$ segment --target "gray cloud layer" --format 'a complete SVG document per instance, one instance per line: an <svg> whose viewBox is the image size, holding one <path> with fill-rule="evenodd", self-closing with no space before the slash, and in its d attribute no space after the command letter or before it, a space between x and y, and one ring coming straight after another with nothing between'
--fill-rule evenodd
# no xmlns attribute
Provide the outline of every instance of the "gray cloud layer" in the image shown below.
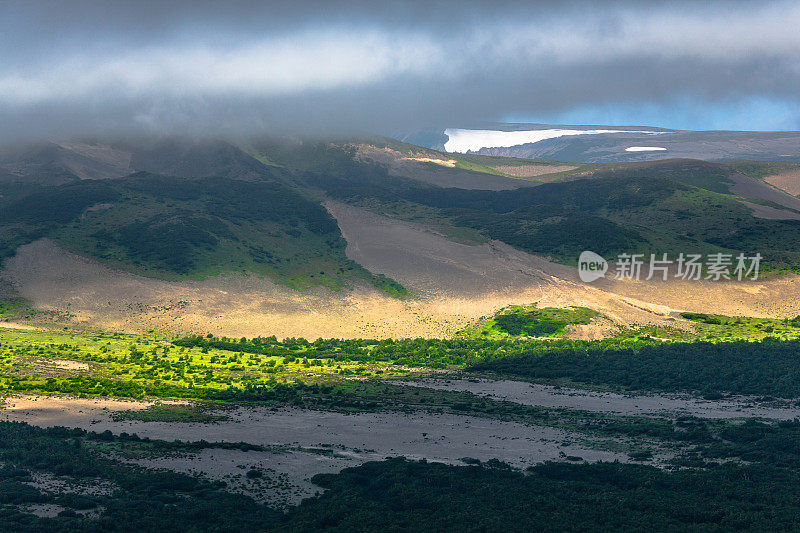
<svg viewBox="0 0 800 533"><path fill-rule="evenodd" d="M421 2L402 3L381 11L374 2L327 3L197 2L126 2L0 2L0 140L149 131L198 134L277 133L354 133L493 120L502 116L557 112L583 106L631 102L665 102L677 97L723 102L754 96L797 102L800 75L800 5L795 2L741 3L628 2L608 3L440 3L434 9Z"/></svg>

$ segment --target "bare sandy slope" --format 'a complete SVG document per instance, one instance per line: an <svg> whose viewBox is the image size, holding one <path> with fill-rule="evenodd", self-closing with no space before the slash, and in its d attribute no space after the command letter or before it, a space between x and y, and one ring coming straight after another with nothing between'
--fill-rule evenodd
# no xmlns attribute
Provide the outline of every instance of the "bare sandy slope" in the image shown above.
<svg viewBox="0 0 800 533"><path fill-rule="evenodd" d="M379 148L369 145L358 145L358 157L362 159L369 159L387 165L390 174L397 176L413 179L446 188L450 187L477 190L510 190L539 185L538 182L470 171L454 168L455 161L447 158L433 159L428 154L406 155L389 148Z"/></svg>
<svg viewBox="0 0 800 533"><path fill-rule="evenodd" d="M8 319L0 319L0 329L10 329L30 331L37 331L41 329L28 324L23 324L15 322L8 321Z"/></svg>
<svg viewBox="0 0 800 533"><path fill-rule="evenodd" d="M751 177L742 173L734 173L731 177L734 182L729 188L731 192L743 198L753 198L767 200L791 209L800 210L800 199L782 190L760 180Z"/></svg>
<svg viewBox="0 0 800 533"><path fill-rule="evenodd" d="M70 313L74 324L129 332L158 331L212 333L231 336L251 336L264 335L317 337L445 337L506 305L540 301L544 305L588 305L602 310L616 320L644 322L663 319L669 311L639 302L627 303L579 283L564 281L544 270L551 267L567 273L570 269L521 253L501 243L471 246L456 244L409 224L399 223L344 206L331 208L340 219L346 236L352 240L347 253L376 272L386 272L414 290L415 297L401 301L364 286L339 293L320 288L304 292L293 291L256 276L229 275L200 281L168 282L136 276L65 251L47 239L22 247L15 257L7 261L3 276L10 281L15 291L42 309Z"/></svg>
<svg viewBox="0 0 800 533"><path fill-rule="evenodd" d="M366 286L335 292L320 288L303 292L289 290L261 277L230 274L201 281L169 282L140 277L67 252L46 239L21 247L16 256L6 261L2 276L16 293L32 301L39 308L71 314L73 324L132 332L150 331L211 333L230 336L254 336L261 335L351 338L446 337L507 305L537 302L543 306L581 305L595 309L619 324L675 324L669 315L677 310L756 316L796 316L800 311L797 297L800 279L794 275L753 282L626 282L607 279L588 285L578 280L575 270L517 250L498 241L474 246L454 243L413 224L389 219L349 205L330 202L326 206L337 219L348 244L347 255L374 272L391 276L412 290L414 297L400 301ZM614 331L610 322L575 329L576 338L598 338Z"/></svg>
<svg viewBox="0 0 800 533"><path fill-rule="evenodd" d="M772 220L800 220L800 213L783 209L779 209L772 207L753 203L745 201L739 201L744 205L753 210L753 217Z"/></svg>
<svg viewBox="0 0 800 533"><path fill-rule="evenodd" d="M107 145L72 142L68 143L60 143L61 147L81 157L67 158L65 162L70 170L82 179L104 179L121 177L130 174L135 171L130 167L132 153L113 148Z"/></svg>
<svg viewBox="0 0 800 533"><path fill-rule="evenodd" d="M170 282L146 278L110 268L95 261L66 252L49 240L41 240L21 248L15 257L7 261L3 276L9 280L17 293L33 302L38 308L72 313L74 324L131 332L155 330L178 332L208 332L231 336L275 335L279 337L300 336L313 339L320 337L401 337L450 335L465 324L468 317L458 306L446 307L436 302L436 313L431 309L434 304L426 300L400 301L368 287L357 287L351 291L333 292L322 288L301 292L278 286L269 280L253 276L231 275L212 278L204 281Z"/></svg>
<svg viewBox="0 0 800 533"><path fill-rule="evenodd" d="M676 310L722 314L730 316L745 316L783 318L794 317L800 314L800 276L793 274L766 277L755 281L690 281L670 279L666 282L660 281L620 281L607 274L606 278L592 284L599 288L619 296L658 305L668 306Z"/></svg>
<svg viewBox="0 0 800 533"><path fill-rule="evenodd" d="M783 173L766 177L765 181L793 196L797 196L800 195L800 171L790 171Z"/></svg>
<svg viewBox="0 0 800 533"><path fill-rule="evenodd" d="M451 243L412 224L390 220L350 206L330 202L327 206L337 219L348 242L347 255L375 272L382 272L410 286L451 301L457 298L483 310L506 304L538 301L543 306L583 305L601 311L620 323L658 323L672 311L684 310L754 316L796 316L800 311L800 276L788 275L753 281L689 281L670 279L666 281L621 281L613 279L613 267L606 277L590 285L579 281L575 268L553 263L520 251L498 241L476 246Z"/></svg>
<svg viewBox="0 0 800 533"><path fill-rule="evenodd" d="M553 165L532 164L528 165L514 166L507 165L494 167L497 171L514 176L518 178L532 178L540 176L547 175L573 170L578 167L573 165Z"/></svg>

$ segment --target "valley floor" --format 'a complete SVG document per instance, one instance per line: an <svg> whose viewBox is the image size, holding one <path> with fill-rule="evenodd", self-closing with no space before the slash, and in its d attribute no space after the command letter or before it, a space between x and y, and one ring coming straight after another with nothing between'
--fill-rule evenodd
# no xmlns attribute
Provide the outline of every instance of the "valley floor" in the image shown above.
<svg viewBox="0 0 800 533"><path fill-rule="evenodd" d="M129 434L160 441L211 442L204 449L138 453L113 452L108 456L123 463L196 475L209 480L225 481L230 489L282 509L323 490L310 481L312 476L398 456L457 465L476 460L484 462L495 459L519 469L549 461L587 462L608 461L633 462L631 451L646 447L655 452L634 461L658 466L674 456L681 446L654 438L612 436L569 426L569 419L591 413L626 417L621 420L651 417L673 421L687 416L702 419L740 419L791 420L800 417L800 404L791 401L769 404L745 397L710 400L687 394L623 394L548 386L519 381L446 377L416 380L404 384L443 391L464 391L487 400L547 408L554 418L545 425L534 422L514 422L496 418L423 409L346 412L304 408L253 406L225 407L208 413L220 419L210 422L148 421L119 417L121 413L138 412L152 407L155 402L49 395L13 395L6 397L0 420L23 422L41 427L63 426L102 433ZM259 449L226 449L215 443L246 443ZM244 475L254 469L265 473L265 477L256 479ZM557 427L563 417L565 427Z"/></svg>

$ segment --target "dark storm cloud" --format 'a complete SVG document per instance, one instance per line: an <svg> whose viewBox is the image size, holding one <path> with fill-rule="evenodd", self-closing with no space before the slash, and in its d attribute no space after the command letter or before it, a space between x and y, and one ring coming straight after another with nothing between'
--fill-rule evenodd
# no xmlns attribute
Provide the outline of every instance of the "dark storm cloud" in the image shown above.
<svg viewBox="0 0 800 533"><path fill-rule="evenodd" d="M0 2L0 140L150 131L191 134L303 133L338 134L459 124L514 115L551 114L587 106L637 102L656 104L687 97L710 102L731 102L748 97L795 101L800 80L800 5L794 2L744 3L622 2L610 3L444 2L432 7L422 2L395 3L391 8L379 8L376 2L140 2Z"/></svg>

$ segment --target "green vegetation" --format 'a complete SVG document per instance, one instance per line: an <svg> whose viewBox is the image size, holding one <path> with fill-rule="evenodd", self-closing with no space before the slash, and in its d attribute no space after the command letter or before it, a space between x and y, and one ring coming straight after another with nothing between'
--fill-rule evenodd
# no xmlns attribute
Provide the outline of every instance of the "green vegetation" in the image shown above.
<svg viewBox="0 0 800 533"><path fill-rule="evenodd" d="M729 167L742 172L757 179L763 179L769 176L780 174L786 172L796 171L800 170L800 163L771 161L733 161L724 163Z"/></svg>
<svg viewBox="0 0 800 533"><path fill-rule="evenodd" d="M364 531L406 529L448 531L499 529L634 531L795 529L800 520L799 456L796 446L786 445L800 438L798 422L726 424L710 433L706 421L685 418L677 421L677 434L693 443L673 461L674 466L667 469L621 463L575 464L547 463L530 467L523 472L495 459L485 462L465 459L471 466L455 466L396 458L313 477L313 482L326 489L322 495L310 498L283 515L245 496L226 492L224 482L209 482L183 474L134 467L109 458L108 451L132 457L177 451L190 452L210 448L264 450L244 443L169 442L139 438L135 435L90 432L56 427L44 429L18 423L0 422L0 500L0 529L12 531L116 531L120 530L155 531L195 530L232 531L251 530L274 531ZM55 476L68 486L109 486L107 491L53 493L28 484L37 475ZM62 510L52 519L32 515L31 504L51 504Z"/></svg>
<svg viewBox="0 0 800 533"><path fill-rule="evenodd" d="M374 287L394 297L403 297L409 295L409 292L406 288L396 281L382 274L368 276L369 280Z"/></svg>
<svg viewBox="0 0 800 533"><path fill-rule="evenodd" d="M713 341L748 340L755 341L770 338L786 340L797 339L800 335L800 316L792 319L778 319L743 317L731 317L720 315L683 312L681 316L696 323L696 340Z"/></svg>
<svg viewBox="0 0 800 533"><path fill-rule="evenodd" d="M605 385L637 390L694 391L709 394L729 393L753 395L768 395L786 398L800 397L800 340L782 341L768 338L760 342L721 342L667 343L626 348L587 346L583 349L568 348L544 353L533 351L510 357L499 357L471 365L471 371L488 371L538 380L564 380L595 385Z"/></svg>
<svg viewBox="0 0 800 533"><path fill-rule="evenodd" d="M24 299L18 298L11 298L7 299L0 299L0 318L8 317L27 314L34 312Z"/></svg>
<svg viewBox="0 0 800 533"><path fill-rule="evenodd" d="M697 337L694 332L674 326L665 326L646 325L629 328L621 328L615 339L621 341L625 340L638 342L652 340L667 342L687 342L695 340Z"/></svg>
<svg viewBox="0 0 800 533"><path fill-rule="evenodd" d="M626 179L642 177L654 177L668 180L722 194L730 194L729 186L734 183L731 177L732 171L728 164L685 159L683 160L673 160L618 164L601 167L593 174L594 178L621 178Z"/></svg>
<svg viewBox="0 0 800 533"><path fill-rule="evenodd" d="M695 313L682 315L698 327L698 335L719 335L716 342L661 342L657 338L685 336L685 330L648 327L622 331L616 338L596 342L526 338L531 328L590 322L597 314L582 308L559 309L522 306L504 310L490 320L498 335L463 335L453 339L368 340L241 338L199 336L170 339L158 336L0 331L0 382L4 391L65 392L88 395L185 397L207 401L188 404L158 403L146 409L116 413L116 420L211 423L224 420L223 406L251 403L353 413L383 411L445 413L557 428L587 446L627 453L634 462L649 461L660 454L661 468L638 464L586 463L579 457L564 457L568 463L545 463L522 470L494 459L486 462L465 458L463 467L394 458L312 478L325 491L282 514L247 497L226 492L226 485L176 473L153 471L117 462L120 458L154 457L212 449L266 452L271 447L242 443L158 441L127 434L97 433L61 428L41 429L17 423L0 423L0 529L19 531L115 530L120 524L143 531L205 530L322 531L534 529L551 530L664 530L795 529L800 523L800 448L800 423L704 419L687 416L631 416L527 405L461 392L385 382L384 378L412 377L425 368L457 368L567 384L581 383L603 388L697 391L712 399L726 393L762 395L763 401L800 397L800 341L720 342L728 337L701 328L728 328L732 335L751 336L762 319L742 319ZM29 481L43 474L69 484L108 484L109 490L101 493L47 491ZM32 514L33 504L58 505L59 516L43 519ZM245 477L262 479L266 488L279 481L250 468ZM78 368L63 363L69 361L86 365Z"/></svg>
<svg viewBox="0 0 800 533"><path fill-rule="evenodd" d="M603 342L564 339L569 328L605 318L587 308L546 308L512 306L449 339L373 340L242 338L0 330L0 392L68 393L73 395L191 399L191 403L159 402L145 409L115 413L116 421L215 423L225 421L224 407L247 404L358 413L384 410L469 416L556 428L589 447L627 453L632 461L655 461L662 467L614 463L586 464L579 456L564 457L573 464L542 464L523 470L501 462L464 458L465 467L392 459L313 478L325 491L283 514L242 495L227 493L225 483L119 463L118 459L194 453L208 449L265 452L273 447L245 443L165 442L130 435L0 422L0 529L12 531L136 531L609 530L791 530L800 529L800 421L708 420L686 416L631 416L520 404L457 391L421 387L395 381L452 370L465 380L486 374L598 389L697 392L712 400L739 393L786 405L800 397L800 318L781 320L682 312L693 328L644 326L621 330ZM205 148L187 152L175 161L173 145L138 154L139 163L179 177L143 172L116 181L69 181L58 186L3 184L0 193L0 258L12 255L18 246L46 236L75 251L150 276L181 280L228 272L251 272L297 288L321 285L336 289L361 279L398 298L408 295L404 287L383 275L373 275L346 258L340 231L319 200L326 195L420 223L449 237L471 243L495 239L569 263L587 247L609 257L621 252L761 252L769 269L798 269L800 222L756 219L728 193L733 169L761 177L790 168L781 163L710 163L678 161L622 165L583 165L558 177L583 179L515 191L471 191L441 188L390 176L382 166L354 160L356 140L343 146L320 142L283 143L261 141L245 148L260 164L228 145L203 160ZM531 164L530 160L453 155L458 169L497 174L496 166ZM50 491L33 482L40 478L107 487L96 492ZM25 317L37 312L21 299L0 300L0 317ZM385 146L406 154L428 153L423 149L387 140ZM56 518L38 518L33 505L57 505ZM260 469L250 468L245 477L273 483Z"/></svg>
<svg viewBox="0 0 800 533"><path fill-rule="evenodd" d="M594 168L598 165L591 165L570 163L561 161L553 161L537 159L530 159L514 157L494 156L475 154L447 153L446 156L480 167L492 169L496 171L496 167L511 166L527 166L532 164L546 166L561 166L566 165L575 166L584 169Z"/></svg>
<svg viewBox="0 0 800 533"><path fill-rule="evenodd" d="M334 171L343 165L350 164L355 153L354 149L350 146L340 146L341 143L336 143L321 141L277 139L262 139L256 141L252 141L241 146L242 150L267 166L303 171Z"/></svg>
<svg viewBox="0 0 800 533"><path fill-rule="evenodd" d="M134 435L121 434L117 438L109 432L98 434L76 429L56 428L42 429L18 423L0 422L0 460L4 464L0 474L0 498L4 504L0 514L0 529L7 531L203 531L255 530L278 522L279 513L247 497L223 491L224 484L206 482L188 475L162 471L150 471L107 459L102 452L116 441L145 446L150 446ZM105 494L48 493L26 484L36 472L57 476L70 483L84 482L110 485L110 492ZM55 518L38 518L26 506L41 503L59 505L62 509Z"/></svg>
<svg viewBox="0 0 800 533"><path fill-rule="evenodd" d="M175 404L154 403L145 409L121 411L114 414L114 420L136 420L148 422L187 422L210 423L221 421L227 418L223 416L210 414L201 405Z"/></svg>
<svg viewBox="0 0 800 533"><path fill-rule="evenodd" d="M319 339L313 342L291 338L280 341L274 338L230 339L204 336L169 339L153 335L82 334L4 330L0 335L0 391L40 392L141 398L145 396L213 400L254 398L279 385L302 382L324 384L335 383L344 378L373 379L405 378L430 369L456 369L500 356L520 355L532 350L542 354L560 350L581 350L598 343L566 340L551 341L509 337L496 339L460 337L448 339L359 340ZM644 345L660 342L643 333L627 332L622 336L599 343L604 346Z"/></svg>
<svg viewBox="0 0 800 533"><path fill-rule="evenodd" d="M12 255L19 246L47 236L74 251L141 274L169 279L210 276L223 272L251 272L300 289L321 284L335 290L360 278L395 296L405 296L406 290L393 281L376 277L345 257L343 240L335 222L320 204L322 193L423 224L461 243L498 239L530 252L570 264L584 248L612 257L618 253L711 252L762 252L767 270L798 269L800 254L793 245L800 232L799 222L757 219L728 192L732 173L742 171L758 177L795 167L787 163L736 162L720 163L680 160L604 165L582 165L558 176L574 180L513 191L470 191L440 188L412 180L389 176L384 166L355 159L357 147L365 143L410 155L439 156L444 154L385 138L341 140L337 142L262 140L237 148L226 143L189 146L167 142L148 148L136 147L138 168L153 170L117 180L74 180L55 186L18 182L0 184L0 259ZM531 164L531 160L446 153L462 169L498 175L496 167ZM538 165L562 165L552 161L534 161Z"/></svg>
<svg viewBox="0 0 800 533"><path fill-rule="evenodd" d="M732 173L743 170L751 174L776 170L765 163L712 163L684 160L606 165L583 165L561 176L572 180L512 191L480 191L442 188L389 175L385 166L356 160L356 147L365 142L407 154L435 156L440 153L384 138L368 140L316 141L295 142L262 140L242 147L250 156L230 145L192 149L168 143L137 155L139 167L178 173L178 178L144 171L119 180L73 180L58 186L12 183L1 184L0 198L0 258L12 255L19 246L47 236L74 251L147 276L172 279L205 277L223 272L251 272L300 289L321 284L336 290L360 278L396 297L408 292L396 282L373 275L344 256L345 243L334 220L320 204L323 195L359 204L382 213L418 222L462 243L499 239L521 249L570 264L586 248L611 258L620 253L666 253L762 252L766 270L796 270L800 265L800 254L794 245L800 233L800 221L757 219L728 192ZM450 154L462 169L497 174L496 166L531 164L523 159ZM537 165L559 165L555 162L535 161Z"/></svg>
<svg viewBox="0 0 800 533"><path fill-rule="evenodd" d="M337 377L405 377L412 371L405 365L414 359L442 366L450 361L464 362L470 351L465 342L454 342L449 354L445 349L431 357L424 354L429 342L417 342L417 356L404 355L404 346L414 347L414 342L356 341L320 340L310 343L302 339L287 339L279 343L274 337L249 341L208 338L188 338L173 344L159 336L91 335L13 331L0 332L0 391L32 391L92 395L105 395L140 398L146 396L204 399L216 399L222 391L259 387L302 381L313 383L328 381Z"/></svg>
<svg viewBox="0 0 800 533"><path fill-rule="evenodd" d="M568 325L583 325L588 324L600 314L585 307L557 308L548 307L539 309L535 304L531 306L512 306L497 313L491 318L482 320L475 326L469 328L459 334L469 336L481 335L491 338L500 338L512 336L545 337L553 337L562 336L566 333Z"/></svg>
<svg viewBox="0 0 800 533"><path fill-rule="evenodd" d="M0 236L4 237L4 254L9 255L20 245L47 235L69 249L145 275L166 278L200 277L233 271L266 275L281 283L300 289L316 285L337 289L357 279L365 279L376 287L398 296L406 294L404 287L384 276L375 276L345 256L345 242L335 221L319 202L309 198L265 169L261 181L245 181L227 178L179 178L141 172L126 178L112 181L86 181L53 187L39 187L5 205L0 213Z"/></svg>
<svg viewBox="0 0 800 533"><path fill-rule="evenodd" d="M281 384L303 383L331 385L345 378L368 380L405 378L436 369L494 372L532 379L633 389L753 394L789 397L800 394L799 340L800 321L726 317L685 312L684 317L696 324L696 332L669 326L646 326L630 329L620 328L618 335L598 342L535 337L561 337L569 324L588 324L599 315L586 308L559 309L518 306L507 309L450 339L347 340L322 338L315 341L290 338L279 341L274 337L229 339L210 335L170 338L154 335L86 334L5 330L0 333L0 390L119 396L138 398L146 396L210 400L255 398ZM151 415L169 417L192 416L193 407L154 407Z"/></svg>
<svg viewBox="0 0 800 533"><path fill-rule="evenodd" d="M702 471L666 472L650 467L609 463L592 465L546 464L533 467L525 474L512 471L508 466L498 462L479 466L454 467L441 464L409 461L401 458L344 470L340 475L317 475L313 480L328 490L321 497L306 501L288 517L294 530L341 531L369 531L402 528L433 531L484 531L488 530L573 531L780 530L797 528L800 514L797 472L762 466L746 467L724 466Z"/></svg>

